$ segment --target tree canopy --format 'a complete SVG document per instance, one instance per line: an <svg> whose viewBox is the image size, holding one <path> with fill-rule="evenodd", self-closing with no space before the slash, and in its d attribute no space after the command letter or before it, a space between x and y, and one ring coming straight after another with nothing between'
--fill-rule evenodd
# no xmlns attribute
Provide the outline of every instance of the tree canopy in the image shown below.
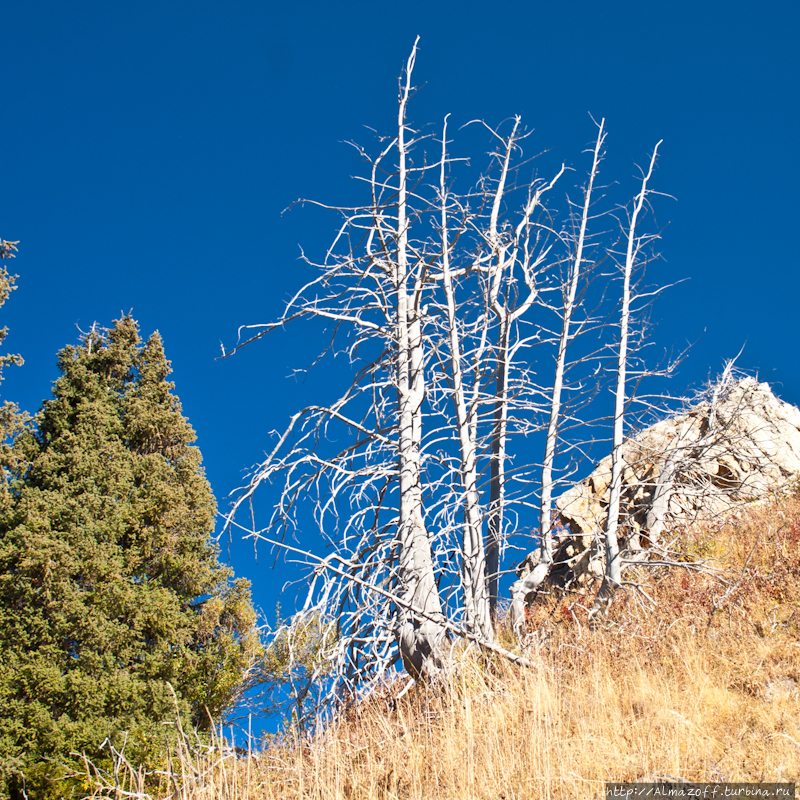
<svg viewBox="0 0 800 800"><path fill-rule="evenodd" d="M15 403L6 400L0 407L0 450L4 453L4 457L7 461L9 454L7 440L20 432L27 421L27 415L23 413ZM9 273L4 265L0 270L0 305L1 307L16 288L16 276ZM13 241L7 241L0 238L0 261L14 258L19 242ZM20 366L24 363L20 354L2 354L0 358L0 382L2 382L4 367L10 365ZM0 329L0 345L4 343L9 329L5 326Z"/></svg>
<svg viewBox="0 0 800 800"><path fill-rule="evenodd" d="M235 702L261 649L247 580L233 580L232 570L219 562L214 530L216 503L203 471L193 429L182 414L158 332L142 343L136 322L126 315L109 330L92 329L77 346L66 346L57 357L61 375L30 429L19 436L5 458L6 490L0 513L0 699L0 769L11 795L20 790L23 772L29 796L45 796L73 752L100 758L99 747L106 737L119 741L126 731L135 735L145 759L147 747L159 748L164 739L163 722L180 713L201 728Z"/></svg>

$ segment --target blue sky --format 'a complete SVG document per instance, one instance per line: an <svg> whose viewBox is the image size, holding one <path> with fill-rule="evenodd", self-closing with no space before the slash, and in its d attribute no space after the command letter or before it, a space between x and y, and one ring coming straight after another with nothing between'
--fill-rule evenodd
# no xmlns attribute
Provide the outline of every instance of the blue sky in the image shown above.
<svg viewBox="0 0 800 800"><path fill-rule="evenodd" d="M796 312L800 274L794 237L800 210L799 116L800 6L797 2L536 2L297 2L75 2L5 3L3 13L0 237L22 241L16 263L20 288L2 310L8 348L25 356L25 367L7 371L2 395L35 412L56 377L55 352L96 321L103 325L131 308L144 333L161 330L185 412L198 432L207 472L221 506L293 411L323 395L332 376L323 369L301 381L288 377L292 368L310 363L318 343L309 329L281 332L227 361L216 360L221 343L234 344L238 325L273 320L303 274L298 245L318 256L329 242L336 221L305 208L282 212L298 196L345 204L354 201L359 161L343 141L375 142L367 126L389 133L395 113L397 78L417 33L421 36L415 82L425 85L412 104L411 119L438 125L447 112L454 127L477 117L495 124L517 112L534 131L535 146L577 167L594 132L589 114L606 118L609 134L605 174L633 187L635 168L663 138L655 187L678 198L661 206L663 263L655 277L663 282L691 279L666 293L656 308L656 341L667 348L698 340L674 384L676 393L702 382L745 345L739 364L771 382L784 399L800 405ZM270 610L280 581L265 558L256 566L250 548L232 545L235 570L255 580L257 600Z"/></svg>

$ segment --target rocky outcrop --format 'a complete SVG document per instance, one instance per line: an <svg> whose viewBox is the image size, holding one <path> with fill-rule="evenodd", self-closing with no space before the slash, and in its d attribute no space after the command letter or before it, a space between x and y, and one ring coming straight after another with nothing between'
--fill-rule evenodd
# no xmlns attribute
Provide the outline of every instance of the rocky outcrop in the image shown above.
<svg viewBox="0 0 800 800"><path fill-rule="evenodd" d="M641 551L660 541L667 527L717 520L747 503L784 490L800 479L800 410L776 397L768 385L751 378L734 379L725 375L702 399L679 414L652 425L623 444L624 469L620 521L621 539L629 551ZM559 518L555 544L556 558L550 581L562 584L602 575L603 567L599 537L605 526L611 477L611 455L601 461L588 477L560 496L555 502ZM538 562L538 551L533 551L518 568L517 574L523 578Z"/></svg>

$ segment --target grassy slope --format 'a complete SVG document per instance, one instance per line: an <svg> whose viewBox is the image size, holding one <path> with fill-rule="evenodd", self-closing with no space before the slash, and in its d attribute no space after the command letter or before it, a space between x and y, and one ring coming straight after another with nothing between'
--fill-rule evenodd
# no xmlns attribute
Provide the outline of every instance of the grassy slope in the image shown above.
<svg viewBox="0 0 800 800"><path fill-rule="evenodd" d="M750 511L744 518L713 531L694 530L680 535L679 547L695 556L714 560L731 589L708 575L685 569L648 573L647 592L657 603L655 610L645 608L635 589L619 595L603 625L589 629L580 595L537 605L529 621L530 649L539 667L525 671L497 661L485 662L475 650L460 650L452 655L461 665L445 688L415 688L396 702L402 682L361 705L315 740L284 743L244 759L186 750L174 755L171 790L186 798L441 798L600 798L605 780L645 780L664 775L699 781L800 781L800 500L792 498Z"/></svg>

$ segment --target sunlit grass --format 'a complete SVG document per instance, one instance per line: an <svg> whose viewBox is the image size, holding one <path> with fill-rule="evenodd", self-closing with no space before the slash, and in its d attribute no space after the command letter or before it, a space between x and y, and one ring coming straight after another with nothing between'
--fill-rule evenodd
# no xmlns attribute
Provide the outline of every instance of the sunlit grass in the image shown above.
<svg viewBox="0 0 800 800"><path fill-rule="evenodd" d="M166 797L219 800L277 798L574 798L602 796L604 781L647 780L666 775L696 781L800 781L800 503L793 498L751 511L745 518L714 531L692 530L681 535L683 550L712 557L726 583L706 573L676 568L640 576L657 607L647 610L645 597L632 588L617 598L606 621L590 628L581 596L554 598L538 605L529 618L529 652L536 668L518 668L470 647L453 649L451 674L436 686L418 686L396 700L405 683L400 680L349 711L316 737L288 736L261 749L236 754L219 737L211 748L184 735L161 773L146 778L122 763L117 775L86 775L96 797Z"/></svg>

